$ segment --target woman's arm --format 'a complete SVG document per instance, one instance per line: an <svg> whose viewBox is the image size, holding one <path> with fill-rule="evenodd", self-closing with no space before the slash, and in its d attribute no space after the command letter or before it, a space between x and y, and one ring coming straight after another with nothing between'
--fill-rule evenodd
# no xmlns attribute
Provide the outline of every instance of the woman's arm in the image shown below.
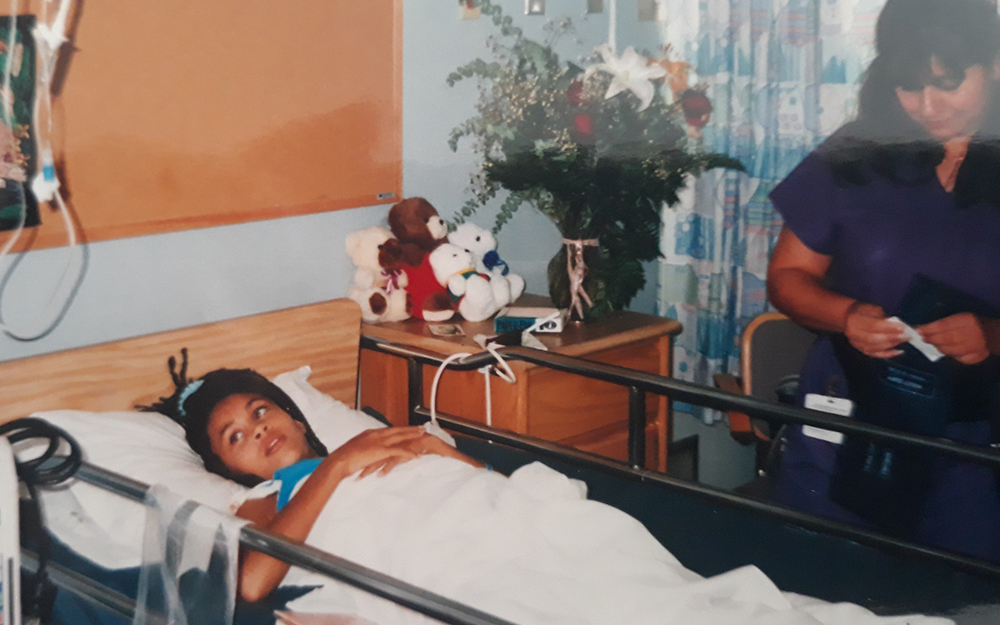
<svg viewBox="0 0 1000 625"><path fill-rule="evenodd" d="M823 330L844 333L855 348L870 356L882 358L892 357L902 352L896 348L904 339L901 328L886 318L881 307L838 294L825 287L825 276L832 258L810 250L787 226L781 232L769 262L767 285L769 298L776 307L801 325Z"/></svg>
<svg viewBox="0 0 1000 625"><path fill-rule="evenodd" d="M406 444L427 434L419 426L369 430L352 439L325 458L281 512L275 512L276 497L247 501L236 514L254 523L260 527L297 541L304 541L330 496L343 479L359 471L363 477L378 471L386 473L399 464L417 457L419 453L407 448ZM257 601L268 595L283 579L289 568L288 564L256 551L248 551L243 557L240 568L240 595L248 601Z"/></svg>

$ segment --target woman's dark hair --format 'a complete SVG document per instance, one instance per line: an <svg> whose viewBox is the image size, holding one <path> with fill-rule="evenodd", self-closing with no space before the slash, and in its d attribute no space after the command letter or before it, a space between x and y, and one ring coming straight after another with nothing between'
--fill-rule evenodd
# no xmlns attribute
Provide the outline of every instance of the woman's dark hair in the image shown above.
<svg viewBox="0 0 1000 625"><path fill-rule="evenodd" d="M907 115L896 94L896 89L917 90L932 82L931 69L932 59L941 64L951 79L961 83L968 68L979 64L990 77L1000 55L1000 18L995 0L888 0L880 13L876 27L876 57L868 68L859 94L858 116L827 141L822 150L829 158L840 183L867 184L875 173L896 183L911 184L927 180L944 156L943 146ZM1000 158L1000 95L994 85L982 127L970 146L966 161ZM960 195L959 185L967 192L971 178L956 183L956 196ZM974 196L990 195L989 189L972 192ZM996 202L996 197L972 197L970 201L985 199Z"/></svg>
<svg viewBox="0 0 1000 625"><path fill-rule="evenodd" d="M233 394L247 394L258 395L271 401L293 419L304 425L306 439L311 448L320 456L326 456L328 451L315 434L299 408L287 394L265 377L251 369L217 369L196 380L187 379L187 351L185 347L181 350L182 364L178 372L176 359L172 356L168 359L168 367L176 390L170 397L162 397L150 406L136 406L141 410L161 413L176 421L184 428L188 444L202 459L207 470L247 486L253 486L262 481L260 477L249 475L239 475L232 472L213 450L207 429L209 418L218 403Z"/></svg>

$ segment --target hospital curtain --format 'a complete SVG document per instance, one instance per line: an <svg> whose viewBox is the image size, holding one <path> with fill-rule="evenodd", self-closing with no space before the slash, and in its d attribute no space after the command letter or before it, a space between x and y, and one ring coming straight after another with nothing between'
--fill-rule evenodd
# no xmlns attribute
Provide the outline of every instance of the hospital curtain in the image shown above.
<svg viewBox="0 0 1000 625"><path fill-rule="evenodd" d="M730 154L743 162L747 173L711 172L691 182L679 205L664 208L659 279L658 313L680 320L685 329L675 342L675 377L709 385L713 373L737 371L741 330L755 316L769 309L765 288L767 261L782 224L768 199L769 192L823 139L854 115L859 78L872 57L874 24L884 0L664 0L666 11L663 39L673 47L675 57L689 62L715 108L710 123L704 128L704 149ZM708 423L722 417L711 410L698 415Z"/></svg>

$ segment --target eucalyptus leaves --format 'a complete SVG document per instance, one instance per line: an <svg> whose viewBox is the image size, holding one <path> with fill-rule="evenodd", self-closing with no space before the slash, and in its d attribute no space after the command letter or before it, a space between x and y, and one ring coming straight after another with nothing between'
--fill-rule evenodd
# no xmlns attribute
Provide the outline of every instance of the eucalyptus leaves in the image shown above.
<svg viewBox="0 0 1000 625"><path fill-rule="evenodd" d="M454 151L462 140L471 140L473 149L482 156L481 166L471 177L473 197L463 207L459 221L464 221L504 189L509 192L498 213L494 231L499 231L525 202L534 205L554 222L566 239L599 239L602 262L596 274L609 309L623 309L645 283L641 262L659 257L660 206L676 202L685 175L714 167L740 167L738 162L723 155L687 152L683 111L673 98L658 97L666 71L629 48L620 57L606 46L600 47L588 67L562 61L553 50L554 41L573 30L568 20L548 23L549 41L544 44L528 39L494 3L482 0L481 9L499 29L499 35L491 38L492 61L477 59L460 67L447 78L450 86L464 79L477 78L479 91L476 115L454 128L448 143Z"/></svg>

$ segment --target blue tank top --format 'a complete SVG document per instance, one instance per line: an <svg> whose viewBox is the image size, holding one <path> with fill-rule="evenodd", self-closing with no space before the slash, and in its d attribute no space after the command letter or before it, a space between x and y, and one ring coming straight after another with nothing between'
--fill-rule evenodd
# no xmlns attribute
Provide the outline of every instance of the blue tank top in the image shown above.
<svg viewBox="0 0 1000 625"><path fill-rule="evenodd" d="M276 504L277 511L281 511L289 501L296 486L303 480L307 478L318 466L322 462L323 458L314 458L300 461L291 465L275 471L273 479L281 483Z"/></svg>

